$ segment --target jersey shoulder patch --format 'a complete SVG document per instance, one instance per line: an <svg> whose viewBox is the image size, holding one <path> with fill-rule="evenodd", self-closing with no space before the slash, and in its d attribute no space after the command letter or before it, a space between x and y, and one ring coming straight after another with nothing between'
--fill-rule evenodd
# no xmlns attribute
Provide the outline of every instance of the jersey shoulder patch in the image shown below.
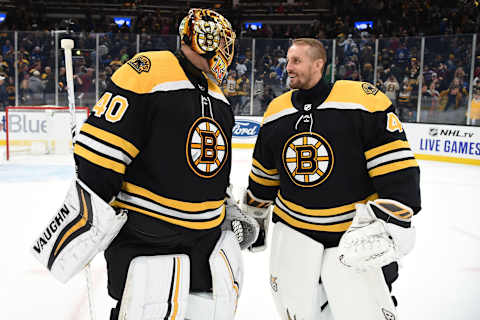
<svg viewBox="0 0 480 320"><path fill-rule="evenodd" d="M112 75L111 79L118 87L135 93L144 94L159 91L168 91L186 88L192 88L193 86L188 79L179 62L175 55L169 51L154 51L139 53L123 65Z"/></svg>
<svg viewBox="0 0 480 320"><path fill-rule="evenodd" d="M292 100L292 95L295 90L291 90L279 96L272 100L265 111L263 120L263 124L273 121L281 117L298 111L293 105Z"/></svg>
<svg viewBox="0 0 480 320"><path fill-rule="evenodd" d="M371 112L384 111L392 104L390 100L386 95L373 85L367 82L341 80L336 81L329 95L319 108L357 109L359 109Z"/></svg>

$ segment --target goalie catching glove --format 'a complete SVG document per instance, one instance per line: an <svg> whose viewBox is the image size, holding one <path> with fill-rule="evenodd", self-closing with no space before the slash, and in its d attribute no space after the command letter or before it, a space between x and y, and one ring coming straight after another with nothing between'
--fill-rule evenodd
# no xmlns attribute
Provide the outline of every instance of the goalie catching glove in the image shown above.
<svg viewBox="0 0 480 320"><path fill-rule="evenodd" d="M127 215L124 211L117 212L90 189L79 179L75 179L68 192L64 203L32 246L32 252L42 265L48 268L54 277L64 283L84 268L94 257L98 253L106 248L116 236L127 220Z"/></svg>
<svg viewBox="0 0 480 320"><path fill-rule="evenodd" d="M222 230L230 230L234 232L236 236L240 246L242 250L251 246L256 240L259 234L259 226L256 220L249 216L244 213L240 208L235 200L232 193L231 186L227 187L227 197L225 201L225 211L226 209L225 219L222 225Z"/></svg>
<svg viewBox="0 0 480 320"><path fill-rule="evenodd" d="M390 263L398 260L409 253L413 248L415 241L415 229L411 224L411 219L413 212L411 208L397 201L386 199L378 199L373 202L371 200L366 204L356 204L356 214L349 229L345 232L340 241L338 251L339 259L345 266L350 267L360 272L372 269L377 269Z"/></svg>
<svg viewBox="0 0 480 320"><path fill-rule="evenodd" d="M267 245L267 237L269 224L271 217L271 201L261 200L257 198L247 189L244 194L242 204L242 208L246 213L249 216L255 219L258 223L260 227L259 235L257 239L248 249L253 252L257 252L265 250Z"/></svg>

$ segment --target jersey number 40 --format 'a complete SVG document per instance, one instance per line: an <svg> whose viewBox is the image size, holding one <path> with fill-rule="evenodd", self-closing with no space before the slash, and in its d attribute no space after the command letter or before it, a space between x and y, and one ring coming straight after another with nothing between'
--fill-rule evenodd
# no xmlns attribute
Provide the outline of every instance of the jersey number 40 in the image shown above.
<svg viewBox="0 0 480 320"><path fill-rule="evenodd" d="M105 113L105 119L110 122L114 123L120 121L125 113L128 107L128 101L124 96L117 95L112 98L113 94L109 92L105 92L103 96L99 99L95 105L92 110L96 117L102 117Z"/></svg>

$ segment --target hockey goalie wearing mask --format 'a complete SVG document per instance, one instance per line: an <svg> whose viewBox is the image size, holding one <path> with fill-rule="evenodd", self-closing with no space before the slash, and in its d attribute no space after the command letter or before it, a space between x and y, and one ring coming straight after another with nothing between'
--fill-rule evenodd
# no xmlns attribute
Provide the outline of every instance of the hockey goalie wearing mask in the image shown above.
<svg viewBox="0 0 480 320"><path fill-rule="evenodd" d="M82 127L75 141L74 151L78 174L61 208L49 225L57 226L48 241L37 241L32 250L37 258L63 283L80 271L98 252L105 250L108 275L108 293L119 303L112 309L110 319L150 319L233 320L243 283L243 268L240 250L249 246L256 240L259 228L256 220L243 214L231 195L229 184L231 165L231 142L234 119L232 111L219 86L233 57L235 34L229 22L218 13L207 9L191 9L180 25L181 47L178 52L158 51L139 53L117 70L109 80L107 89L92 109L92 113Z"/></svg>
<svg viewBox="0 0 480 320"><path fill-rule="evenodd" d="M279 96L270 103L265 113L255 146L248 188L243 199L243 209L260 222L261 232L251 251L258 251L265 248L271 214L274 224L271 245L270 268L270 285L280 319L327 320L398 320L395 297L391 296L392 283L398 276L398 261L412 250L415 239L415 230L411 220L420 209L419 167L409 146L403 126L395 113L390 100L372 84L356 81L336 81L332 86L321 78L327 60L325 50L321 42L315 39L302 38L294 40L287 54L287 72L292 90Z"/></svg>

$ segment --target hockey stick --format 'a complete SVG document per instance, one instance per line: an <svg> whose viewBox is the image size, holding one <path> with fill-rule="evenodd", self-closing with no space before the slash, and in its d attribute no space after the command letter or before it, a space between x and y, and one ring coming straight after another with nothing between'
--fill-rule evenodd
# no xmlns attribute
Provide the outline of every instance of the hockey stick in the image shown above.
<svg viewBox="0 0 480 320"><path fill-rule="evenodd" d="M71 117L71 125L72 145L75 141L76 131L75 99L74 92L73 75L72 54L72 50L74 46L74 42L73 39L61 39L61 46L64 50L65 62L66 75L69 109ZM91 285L92 281L91 278L90 263L88 263L85 268L85 275L87 287L87 291L89 304L89 311L91 320L95 320L95 310L93 298L93 294L91 291ZM75 172L77 175L77 169L75 164Z"/></svg>

